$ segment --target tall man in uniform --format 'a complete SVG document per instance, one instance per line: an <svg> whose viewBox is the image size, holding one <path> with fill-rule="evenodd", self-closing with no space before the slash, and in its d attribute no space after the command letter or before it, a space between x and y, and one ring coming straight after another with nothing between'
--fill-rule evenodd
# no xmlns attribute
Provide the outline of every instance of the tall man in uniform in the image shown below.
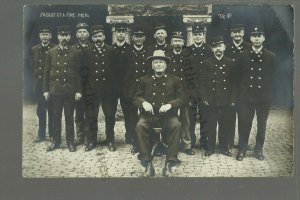
<svg viewBox="0 0 300 200"><path fill-rule="evenodd" d="M183 50L184 42L183 33L180 31L175 31L172 33L171 44L174 50L170 53L171 61L167 70L167 72L176 76L179 78L183 86L183 89L186 99L185 105L180 108L180 112L181 132L181 141L183 145L184 151L187 155L193 155L195 154L193 150L191 148L191 140L189 130L189 103L191 102L187 102L190 96L192 96L191 91L194 91L188 88L188 78L186 75L186 71L188 66L186 60L189 57L185 57L182 52Z"/></svg>
<svg viewBox="0 0 300 200"><path fill-rule="evenodd" d="M146 37L144 31L141 27L135 26L132 30L132 43L133 43L130 57L127 71L126 72L124 80L124 95L127 103L128 101L127 108L132 112L129 112L128 120L128 125L130 129L130 133L134 134L128 136L131 141L132 145L131 153L136 153L138 152L136 135L135 128L138 118L137 113L138 115L138 109L133 103L133 98L135 94L139 80L139 78L145 75L149 72L148 66L146 63L146 49L144 44Z"/></svg>
<svg viewBox="0 0 300 200"><path fill-rule="evenodd" d="M190 59L190 64L192 69L190 73L195 73L198 78L196 81L198 83L200 79L206 78L204 77L202 71L203 65L205 60L212 56L213 56L212 52L210 48L206 42L206 27L198 24L193 26L192 30L194 43L189 47ZM189 100L191 104L189 108L190 108L190 113L189 118L190 124L190 128L191 146L195 148L196 141L195 128L197 115L200 116L200 148L207 149L207 121L205 117L205 107L201 100L201 96L197 96L197 92L196 94L192 95L190 100ZM199 89L197 85L197 89Z"/></svg>
<svg viewBox="0 0 300 200"><path fill-rule="evenodd" d="M243 53L238 62L240 67L239 78L240 76L239 97L238 122L240 135L239 141L240 149L236 157L239 162L244 158L247 150L250 133L255 112L257 116L257 126L256 145L254 149L254 157L260 160L264 160L263 150L263 146L265 139L266 128L272 96L272 83L273 75L277 67L274 54L263 47L263 43L265 40L264 30L262 26L254 26L251 31L250 41L253 43L251 49Z"/></svg>
<svg viewBox="0 0 300 200"><path fill-rule="evenodd" d="M53 106L54 127L53 140L52 144L48 147L47 151L52 151L60 147L61 141L61 121L63 109L65 114L66 134L66 139L68 148L71 153L77 150L74 144L74 114L75 100L80 100L81 96L81 83L79 73L79 52L75 49L70 47L69 42L71 38L71 31L69 26L60 26L58 29L58 35L59 45L51 49L48 54L46 58L44 77L43 84L44 96L47 101L51 96L52 100Z"/></svg>
<svg viewBox="0 0 300 200"><path fill-rule="evenodd" d="M207 150L205 154L206 156L210 156L215 153L216 137L217 132L216 131L218 125L219 142L220 152L224 155L228 156L232 156L232 155L228 148L228 138L230 129L229 128L228 123L232 117L235 113L233 109L235 105L236 101L236 90L237 90L234 78L235 78L235 68L234 63L231 59L224 56L224 52L226 47L222 36L216 36L211 39L211 43L212 49L214 55L204 62L203 73L206 77L203 81L205 81L199 84L199 86L204 88L200 90L203 102L207 107L207 114L208 137Z"/></svg>
<svg viewBox="0 0 300 200"><path fill-rule="evenodd" d="M52 135L53 133L53 120L51 104L50 99L48 102L44 100L43 93L43 81L46 57L50 49L56 46L50 42L52 36L51 32L49 28L45 26L42 27L40 27L39 33L40 43L32 47L31 52L31 64L33 68L33 90L36 96L37 102L37 108L36 113L38 117L39 121L39 126L38 135L34 142L36 143L44 141L46 136L46 132L47 112L48 114L48 133L51 141L53 137Z"/></svg>
<svg viewBox="0 0 300 200"><path fill-rule="evenodd" d="M155 44L148 46L148 51L147 51L149 56L151 56L155 50L163 50L165 53L167 55L171 53L173 49L171 45L166 43L167 32L166 27L163 23L158 23L154 28L154 37L156 40Z"/></svg>
<svg viewBox="0 0 300 200"><path fill-rule="evenodd" d="M170 58L165 56L165 53L161 50L155 50L152 56L148 57L148 59L152 64L153 74L149 74L141 78L134 99L135 105L142 110L139 120L136 126L137 136L139 149L141 156L141 163L145 168L146 175L150 176L154 176L154 169L152 165L151 146L152 146L151 135L153 133L152 128L156 127L160 127L168 133L168 148L166 158L165 166L163 169L163 175L169 176L172 171L172 167L179 164L181 162L177 159L180 136L180 123L177 114L178 109L184 105L184 96L179 78L166 73L167 64L170 60Z"/></svg>
<svg viewBox="0 0 300 200"><path fill-rule="evenodd" d="M230 43L226 45L227 47L225 53L226 56L230 58L235 62L240 56L242 53L250 49L251 47L252 46L248 43L244 41L244 36L245 32L244 27L242 24L233 24L230 30L230 34L232 39ZM229 147L233 147L234 145L235 128L236 122L236 115L234 115L233 118L230 123L230 129L233 131L230 131L231 135L229 135ZM240 68L243 66L236 66ZM236 113L238 112L236 111L235 111Z"/></svg>
<svg viewBox="0 0 300 200"><path fill-rule="evenodd" d="M83 98L76 102L75 107L75 115L76 131L77 139L75 143L78 145L83 144L85 141L86 133L85 114L85 103L83 102ZM89 41L89 35L88 28L89 28L88 24L84 23L78 23L76 26L76 37L78 41L73 47L75 48L80 52L81 56L83 51L91 45Z"/></svg>
<svg viewBox="0 0 300 200"><path fill-rule="evenodd" d="M83 86L83 99L85 103L86 119L88 127L87 136L87 145L84 151L89 151L95 148L97 142L98 124L98 120L99 108L101 104L105 119L105 129L106 139L109 143L114 141L114 127L115 121L114 108L112 103L113 97L113 93L112 89L113 79L112 63L113 55L113 48L110 46L104 43L105 38L103 26L101 25L96 25L91 28L92 39L93 43L84 51L82 58L83 62L83 66L80 71L86 76L82 76Z"/></svg>
<svg viewBox="0 0 300 200"><path fill-rule="evenodd" d="M120 99L120 102L124 117L125 127L125 142L131 144L132 142L132 135L135 134L131 132L129 118L129 114L131 111L128 105L131 103L125 100L124 93L124 89L123 87L125 83L124 80L124 75L126 72L128 67L129 59L131 52L131 45L126 42L126 38L128 33L127 29L127 25L121 23L116 25L115 29L116 33L116 41L113 45L114 50L113 61L113 66L114 80L113 84L114 96L113 101L112 101L114 109L113 113L115 114L117 110L118 99ZM108 144L109 150L114 151L116 150L114 141L109 141Z"/></svg>

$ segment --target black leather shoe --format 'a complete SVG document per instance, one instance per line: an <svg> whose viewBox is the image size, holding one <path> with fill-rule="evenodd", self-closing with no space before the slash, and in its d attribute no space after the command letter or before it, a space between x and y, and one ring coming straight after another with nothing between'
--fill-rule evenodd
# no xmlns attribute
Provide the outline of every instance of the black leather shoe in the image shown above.
<svg viewBox="0 0 300 200"><path fill-rule="evenodd" d="M195 155L195 152L191 149L185 149L184 152L185 153L188 155Z"/></svg>
<svg viewBox="0 0 300 200"><path fill-rule="evenodd" d="M95 143L90 143L86 145L85 150L86 151L90 151L96 148L96 147Z"/></svg>
<svg viewBox="0 0 300 200"><path fill-rule="evenodd" d="M222 153L220 154L224 154L223 155L231 157L232 155L232 154L229 150L225 150L220 152Z"/></svg>
<svg viewBox="0 0 300 200"><path fill-rule="evenodd" d="M75 147L74 143L71 143L67 144L67 145L70 152L75 152L76 151L76 147Z"/></svg>
<svg viewBox="0 0 300 200"><path fill-rule="evenodd" d="M131 154L134 154L139 152L138 149L138 147L134 145L133 145L131 150Z"/></svg>
<svg viewBox="0 0 300 200"><path fill-rule="evenodd" d="M238 161L242 161L244 159L245 155L245 153L244 153L240 151L239 151L236 157L237 162Z"/></svg>
<svg viewBox="0 0 300 200"><path fill-rule="evenodd" d="M165 165L162 171L162 175L166 177L172 177L173 175L173 167L174 167L180 164L181 162L180 160L176 161L170 160L168 161L167 162L166 160Z"/></svg>
<svg viewBox="0 0 300 200"><path fill-rule="evenodd" d="M32 142L37 143L39 143L45 141L45 138L42 138L38 137Z"/></svg>
<svg viewBox="0 0 300 200"><path fill-rule="evenodd" d="M82 145L84 142L84 138L82 137L78 137L75 142L75 145Z"/></svg>
<svg viewBox="0 0 300 200"><path fill-rule="evenodd" d="M116 148L114 143L113 142L109 142L108 145L109 152L110 151L116 151Z"/></svg>
<svg viewBox="0 0 300 200"><path fill-rule="evenodd" d="M154 169L152 161L142 161L141 163L144 168L145 166L145 171L144 171L142 176L145 177L153 177L155 174L155 169Z"/></svg>
<svg viewBox="0 0 300 200"><path fill-rule="evenodd" d="M265 155L264 157L262 150L258 150L253 152L255 153L253 154L255 158L261 161L265 159Z"/></svg>
<svg viewBox="0 0 300 200"><path fill-rule="evenodd" d="M207 150L206 149L205 156L210 156L214 154L215 153Z"/></svg>
<svg viewBox="0 0 300 200"><path fill-rule="evenodd" d="M200 144L199 148L204 150L207 151L207 149L208 149L206 144Z"/></svg>
<svg viewBox="0 0 300 200"><path fill-rule="evenodd" d="M47 148L47 152L54 151L56 149L60 148L60 145L58 144L53 143Z"/></svg>

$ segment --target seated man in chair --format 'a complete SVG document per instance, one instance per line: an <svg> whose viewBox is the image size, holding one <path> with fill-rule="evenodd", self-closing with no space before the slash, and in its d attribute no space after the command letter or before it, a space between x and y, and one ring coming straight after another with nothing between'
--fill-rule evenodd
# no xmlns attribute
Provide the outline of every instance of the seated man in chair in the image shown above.
<svg viewBox="0 0 300 200"><path fill-rule="evenodd" d="M147 61L152 62L153 73L145 76L141 78L134 98L134 104L142 111L136 127L138 147L140 151L141 164L145 167L145 174L149 176L153 176L155 172L152 163L152 155L151 157L152 143L151 139L153 132L153 128L161 127L165 133L167 133L168 150L167 150L165 166L163 169L163 174L167 176L170 175L172 167L179 164L180 162L177 157L178 153L178 148L180 137L180 129L181 125L178 118L177 112L180 107L184 105L185 101L182 86L178 77L166 73L167 64L170 60L170 58L165 56L165 53L161 50L155 50L152 56L148 57Z"/></svg>

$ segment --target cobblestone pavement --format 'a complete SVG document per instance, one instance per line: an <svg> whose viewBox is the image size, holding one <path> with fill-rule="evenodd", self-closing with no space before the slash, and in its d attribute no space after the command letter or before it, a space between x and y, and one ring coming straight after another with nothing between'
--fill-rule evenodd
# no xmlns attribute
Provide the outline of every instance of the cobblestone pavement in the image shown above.
<svg viewBox="0 0 300 200"><path fill-rule="evenodd" d="M52 177L103 177L141 177L143 170L137 158L137 154L133 155L130 152L131 146L124 143L124 121L118 121L115 126L117 151L113 152L108 151L107 146L100 146L89 152L84 152L84 146L78 146L76 152L72 153L68 151L63 137L62 148L51 152L46 152L46 148L50 144L49 140L36 144L33 143L37 133L38 123L35 113L36 105L23 105L23 160L22 164L23 172L23 177L33 178ZM255 142L256 122L253 126L247 156L243 161L236 161L234 157L227 157L220 154L215 154L208 158L204 156L204 151L199 149L195 149L196 155L192 156L188 156L180 151L179 158L183 163L174 169L174 177L266 177L291 176L293 172L293 135L292 112L280 109L272 109L269 116L264 153L266 157L265 161L260 161L252 157ZM164 157L155 157L153 161L156 174L155 177L162 177L162 169L164 165ZM100 140L104 140L104 128L103 117L100 118L98 136ZM238 152L235 148L233 151L234 155ZM197 131L199 134L199 124L197 124ZM62 133L64 136L64 125Z"/></svg>

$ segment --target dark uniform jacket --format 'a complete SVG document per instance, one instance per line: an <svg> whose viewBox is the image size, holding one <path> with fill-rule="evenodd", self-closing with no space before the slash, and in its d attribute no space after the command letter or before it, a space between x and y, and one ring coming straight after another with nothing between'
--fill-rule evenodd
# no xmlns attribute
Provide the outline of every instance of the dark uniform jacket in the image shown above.
<svg viewBox="0 0 300 200"><path fill-rule="evenodd" d="M155 116L159 113L159 108L163 105L167 104L171 104L172 108L167 112L177 114L177 110L184 105L184 95L180 81L180 79L174 75L166 74L159 78L153 74L149 74L141 78L134 98L134 103L138 108L142 108L142 103L145 101L149 102L153 107Z"/></svg>
<svg viewBox="0 0 300 200"><path fill-rule="evenodd" d="M81 74L85 74L81 78L85 80L83 84L83 88L85 89L87 93L99 93L106 89L111 89L113 81L113 71L112 67L113 52L113 48L105 43L101 48L98 49L95 44L91 44L82 54L82 63Z"/></svg>
<svg viewBox="0 0 300 200"><path fill-rule="evenodd" d="M196 90L200 91L199 90L199 88L198 83L203 82L203 81L205 78L205 76L203 72L202 71L204 64L205 60L206 60L212 56L213 56L212 52L209 46L205 43L203 43L200 47L196 47L195 44L192 45L186 48L188 49L184 50L185 53L183 54L189 55L189 63L191 68L189 72L191 74L193 74L193 79L196 81L192 81L196 83ZM195 96L199 95L200 94L196 91L192 94ZM202 98L200 97L198 96L198 98Z"/></svg>
<svg viewBox="0 0 300 200"><path fill-rule="evenodd" d="M243 53L237 61L239 67L240 66L238 74L239 74L239 78L240 88L239 86L240 99L253 102L270 102L272 97L271 93L272 91L273 74L277 68L277 65L275 59L275 55L267 49L263 48L257 55L252 49L247 51Z"/></svg>
<svg viewBox="0 0 300 200"><path fill-rule="evenodd" d="M120 48L116 43L114 44L113 45L114 52L113 55L113 68L114 80L113 87L116 92L119 93L123 92L123 87L125 74L127 70L129 62L131 51L132 50L131 45L125 42Z"/></svg>
<svg viewBox="0 0 300 200"><path fill-rule="evenodd" d="M171 60L167 67L167 72L173 75L178 77L180 79L183 89L183 91L185 95L185 100L192 96L195 88L192 88L190 84L194 82L192 75L191 77L190 69L191 69L188 62L188 58L187 56L186 58L182 52L179 54L175 54L174 51L172 51L170 56Z"/></svg>
<svg viewBox="0 0 300 200"><path fill-rule="evenodd" d="M45 70L43 84L43 88L44 92L50 92L50 94L59 95L81 93L81 88L79 72L79 52L75 49L69 46L68 45L65 49L61 49L59 45L50 50L46 58L45 66Z"/></svg>
<svg viewBox="0 0 300 200"><path fill-rule="evenodd" d="M88 41L87 41L85 45L86 46L83 46L78 42L71 47L75 48L80 52L82 52L86 49L92 45L94 45Z"/></svg>
<svg viewBox="0 0 300 200"><path fill-rule="evenodd" d="M49 43L47 46L43 47L42 44L39 44L32 47L31 52L31 64L33 68L33 91L37 93L42 93L43 89L43 80L45 67L45 63L46 57L50 49L54 47L55 46L53 43Z"/></svg>
<svg viewBox="0 0 300 200"><path fill-rule="evenodd" d="M145 48L144 46L141 50L137 50L133 45L132 47L130 56L127 70L124 79L124 93L125 97L132 100L135 94L137 87L139 79L147 74L150 73L150 68L147 62L146 61L147 56L146 58L147 53Z"/></svg>
<svg viewBox="0 0 300 200"><path fill-rule="evenodd" d="M233 59L234 62L240 55L242 53L246 51L251 49L251 44L248 43L244 41L237 47L233 42L232 40L230 43L226 44L225 56L229 57L229 58Z"/></svg>
<svg viewBox="0 0 300 200"><path fill-rule="evenodd" d="M204 64L203 71L206 77L203 81L199 84L202 89L198 91L202 92L201 96L203 101L208 101L209 105L218 106L226 106L232 103L236 103L236 96L237 88L235 76L235 70L236 68L232 59L223 56L221 60L218 60L214 55L212 57L206 60Z"/></svg>
<svg viewBox="0 0 300 200"><path fill-rule="evenodd" d="M160 45L156 43L157 44L155 44L148 46L147 50L148 56L146 57L152 56L154 51L157 50L162 50L164 51L166 56L170 56L171 52L172 54L173 48L170 44L165 43L164 45Z"/></svg>

